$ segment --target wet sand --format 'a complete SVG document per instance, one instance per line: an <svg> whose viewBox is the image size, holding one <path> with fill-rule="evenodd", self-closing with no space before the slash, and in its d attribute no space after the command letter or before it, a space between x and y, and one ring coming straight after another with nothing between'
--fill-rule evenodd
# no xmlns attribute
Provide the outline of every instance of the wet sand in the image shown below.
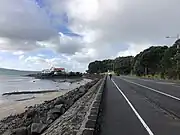
<svg viewBox="0 0 180 135"><path fill-rule="evenodd" d="M91 81L90 79L86 79L84 80L70 84L68 89L62 90L58 91L60 92L55 92L39 94L35 94L28 97L26 97L22 95L20 97L22 98L18 98L19 100L20 101L13 99L15 97L11 96L8 96L9 99L12 98L13 100L7 100L4 102L3 100L2 104L0 101L0 120L7 116L16 114L24 112L26 109L26 107L33 106L36 104L40 104L44 102L44 101L51 100L64 94L68 92L69 91L74 89ZM23 99L25 100L20 100ZM16 98L17 100L17 97Z"/></svg>
<svg viewBox="0 0 180 135"><path fill-rule="evenodd" d="M44 102L45 101L53 99L64 94L68 92L69 91L63 91L59 92L55 92L43 94L37 95L36 94L35 98L29 100L21 101L17 101L13 102L11 101L2 103L1 105L0 103L0 119L1 119L10 115L21 113L24 111L25 111L26 107L32 106L36 104L40 104Z"/></svg>

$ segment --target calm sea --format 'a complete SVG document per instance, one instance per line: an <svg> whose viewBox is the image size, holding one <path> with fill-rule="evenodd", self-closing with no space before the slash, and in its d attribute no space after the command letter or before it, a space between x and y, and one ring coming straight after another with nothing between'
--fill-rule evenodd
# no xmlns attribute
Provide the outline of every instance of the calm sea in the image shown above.
<svg viewBox="0 0 180 135"><path fill-rule="evenodd" d="M5 100L13 100L13 101L17 99L24 98L34 97L34 95L32 94L18 95L6 96L2 96L3 93L18 91L32 91L49 90L70 90L76 88L90 81L89 79L84 79L81 81L80 82L82 83L74 83L64 82L64 80L58 80L58 82L50 80L45 80L37 79L30 77L25 77L20 75L23 75L19 72L13 72L13 74L8 72L2 72L2 70L0 70L0 103L5 102Z"/></svg>
<svg viewBox="0 0 180 135"><path fill-rule="evenodd" d="M60 88L59 83L51 81L52 80L44 80L36 79L29 77L23 77L19 75L0 75L0 94L7 92L18 91L27 91L32 90L30 91L37 90L52 90ZM61 87L62 89L66 88L66 87L65 83L62 87L62 84Z"/></svg>

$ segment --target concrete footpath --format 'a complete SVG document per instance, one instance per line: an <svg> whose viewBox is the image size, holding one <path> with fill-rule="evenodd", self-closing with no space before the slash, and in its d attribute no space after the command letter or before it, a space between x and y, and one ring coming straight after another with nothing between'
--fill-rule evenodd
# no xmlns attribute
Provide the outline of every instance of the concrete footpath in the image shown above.
<svg viewBox="0 0 180 135"><path fill-rule="evenodd" d="M104 95L102 105L102 110L100 128L100 135L180 135L180 121L179 117L174 113L178 114L180 103L180 101L151 90L148 88L152 85L153 89L155 84L148 85L148 87L144 87L137 84L142 83L137 79L131 80L128 78L118 77L114 77L111 81L108 77L104 91ZM166 92L170 91L171 86L169 84ZM162 85L164 88L164 83L158 83L157 86ZM172 87L173 91L176 88ZM167 105L168 109L164 106ZM135 82L136 80L136 84L131 82ZM169 107L171 105L174 107ZM180 95L180 89L179 92Z"/></svg>

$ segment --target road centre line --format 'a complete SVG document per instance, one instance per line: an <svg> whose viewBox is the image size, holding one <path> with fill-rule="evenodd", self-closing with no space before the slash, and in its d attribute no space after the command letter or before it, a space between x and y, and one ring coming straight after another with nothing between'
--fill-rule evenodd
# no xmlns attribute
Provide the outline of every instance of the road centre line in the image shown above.
<svg viewBox="0 0 180 135"><path fill-rule="evenodd" d="M150 135L154 135L150 128L148 126L139 114L129 100L119 87L117 85L114 81L113 79L112 81L121 94L124 98L135 114L140 121L141 123L144 127L148 133Z"/></svg>

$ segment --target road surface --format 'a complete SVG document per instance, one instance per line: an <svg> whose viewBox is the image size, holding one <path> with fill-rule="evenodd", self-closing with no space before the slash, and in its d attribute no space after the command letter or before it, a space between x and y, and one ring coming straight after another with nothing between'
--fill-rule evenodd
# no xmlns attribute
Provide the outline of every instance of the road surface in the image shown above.
<svg viewBox="0 0 180 135"><path fill-rule="evenodd" d="M180 135L180 84L174 82L168 81L153 80L147 79L143 79L131 77L122 76L120 77L113 77L111 81L108 77L106 84L102 107L103 106L100 135Z"/></svg>

